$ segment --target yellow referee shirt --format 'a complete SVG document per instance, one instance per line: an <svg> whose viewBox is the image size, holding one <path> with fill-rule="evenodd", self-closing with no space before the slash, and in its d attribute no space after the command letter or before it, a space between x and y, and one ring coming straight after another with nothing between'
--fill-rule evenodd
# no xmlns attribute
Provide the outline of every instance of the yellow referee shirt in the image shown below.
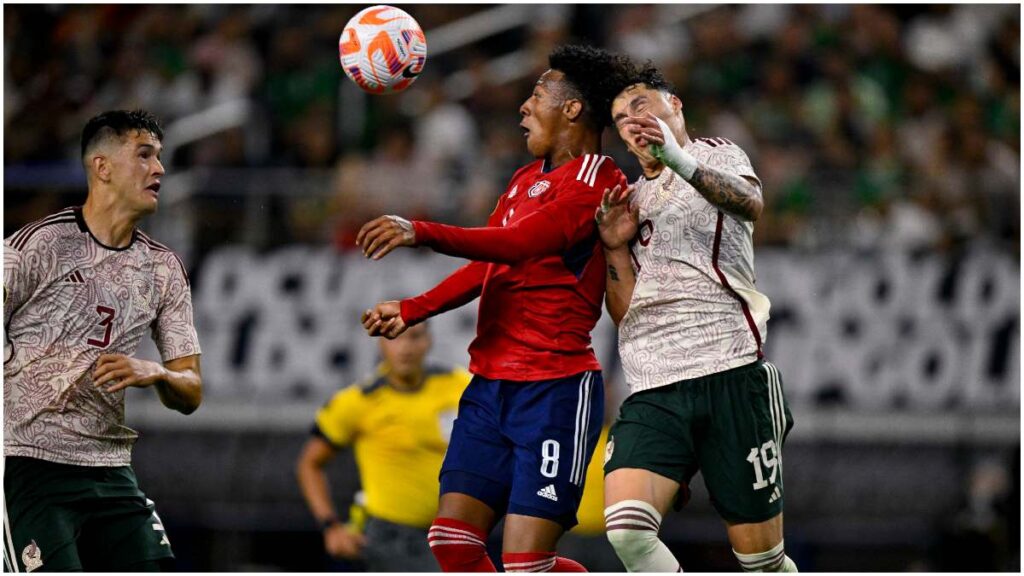
<svg viewBox="0 0 1024 576"><path fill-rule="evenodd" d="M315 431L337 448L353 446L366 503L366 510L372 516L403 525L427 528L436 516L439 493L439 473L457 411L459 400L472 375L463 369L427 368L424 384L417 390L406 392L395 390L382 375L371 381L351 386L340 391L317 413Z"/></svg>

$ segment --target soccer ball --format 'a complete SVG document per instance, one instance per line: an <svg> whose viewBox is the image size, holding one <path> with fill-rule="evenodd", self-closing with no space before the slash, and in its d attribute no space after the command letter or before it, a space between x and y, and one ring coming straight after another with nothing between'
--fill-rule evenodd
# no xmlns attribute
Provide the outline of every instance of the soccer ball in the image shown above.
<svg viewBox="0 0 1024 576"><path fill-rule="evenodd" d="M364 9L349 20L344 29L339 40L340 62L347 76L366 92L377 94L398 92L408 88L422 71L426 61L427 49L425 35L417 22L403 10L388 5L378 5Z"/></svg>

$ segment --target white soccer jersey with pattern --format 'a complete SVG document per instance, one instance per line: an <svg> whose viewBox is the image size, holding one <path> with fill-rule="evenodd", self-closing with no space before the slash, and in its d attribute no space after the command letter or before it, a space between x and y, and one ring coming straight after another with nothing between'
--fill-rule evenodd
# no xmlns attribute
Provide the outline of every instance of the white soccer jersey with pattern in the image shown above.
<svg viewBox="0 0 1024 576"><path fill-rule="evenodd" d="M642 177L636 184L635 199L639 207L640 231L631 246L636 282L630 305L619 326L619 349L625 376L631 393L720 372L756 361L762 354L770 305L768 299L756 290L752 242L753 225L717 209L679 175L666 168L653 181ZM695 139L684 149L705 165L742 176L757 178L744 151L723 138Z"/></svg>
<svg viewBox="0 0 1024 576"><path fill-rule="evenodd" d="M100 355L104 353L134 355L143 336L149 330L164 361L200 354L187 276L181 261L167 248L136 230L129 246L121 249L106 248L91 235L79 208L69 208L24 227L4 240L4 456L25 456L59 463L90 466L128 466L137 433L124 425L124 390L110 394L95 387L91 376Z"/></svg>

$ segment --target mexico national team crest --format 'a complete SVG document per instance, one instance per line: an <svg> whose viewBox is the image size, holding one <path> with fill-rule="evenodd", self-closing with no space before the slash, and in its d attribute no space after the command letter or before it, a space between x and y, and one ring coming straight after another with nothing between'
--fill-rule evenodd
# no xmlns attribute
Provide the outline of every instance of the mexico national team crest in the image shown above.
<svg viewBox="0 0 1024 576"><path fill-rule="evenodd" d="M43 565L41 557L41 551L35 541L31 540L29 544L23 550L21 558L26 572L30 572L39 568Z"/></svg>
<svg viewBox="0 0 1024 576"><path fill-rule="evenodd" d="M550 186L550 182L546 180L543 180L536 183L529 188L528 192L528 197L533 198L545 192Z"/></svg>

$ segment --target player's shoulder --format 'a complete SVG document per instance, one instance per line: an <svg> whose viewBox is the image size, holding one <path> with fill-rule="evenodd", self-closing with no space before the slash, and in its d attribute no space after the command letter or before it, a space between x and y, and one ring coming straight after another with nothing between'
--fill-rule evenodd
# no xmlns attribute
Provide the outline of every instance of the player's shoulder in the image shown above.
<svg viewBox="0 0 1024 576"><path fill-rule="evenodd" d="M697 148L712 153L738 155L747 156L743 148L728 138L722 137L697 137L692 139L692 145Z"/></svg>
<svg viewBox="0 0 1024 576"><path fill-rule="evenodd" d="M514 182L522 177L531 175L543 171L544 163L544 159L536 159L518 169L512 176L509 182Z"/></svg>
<svg viewBox="0 0 1024 576"><path fill-rule="evenodd" d="M739 145L724 137L700 137L693 139L691 153L700 161L709 163L711 166L742 171L749 170L751 162L747 154Z"/></svg>
<svg viewBox="0 0 1024 576"><path fill-rule="evenodd" d="M32 222L20 228L4 240L5 247L18 252L37 246L51 244L55 237L75 234L80 232L79 220L80 216L75 207L69 207Z"/></svg>
<svg viewBox="0 0 1024 576"><path fill-rule="evenodd" d="M353 396L366 397L370 396L386 388L388 381L386 376L378 374L363 379L356 383L351 388L351 393Z"/></svg>
<svg viewBox="0 0 1024 576"><path fill-rule="evenodd" d="M187 270L181 258L170 248L164 244L157 241L140 229L136 229L136 241L138 242L149 251L150 257L154 260L162 262L174 270L180 270L187 282L189 279Z"/></svg>
<svg viewBox="0 0 1024 576"><path fill-rule="evenodd" d="M567 173L565 179L573 183L589 188L603 189L615 184L624 179L623 175L612 156L600 154L586 154L569 162L566 166Z"/></svg>

